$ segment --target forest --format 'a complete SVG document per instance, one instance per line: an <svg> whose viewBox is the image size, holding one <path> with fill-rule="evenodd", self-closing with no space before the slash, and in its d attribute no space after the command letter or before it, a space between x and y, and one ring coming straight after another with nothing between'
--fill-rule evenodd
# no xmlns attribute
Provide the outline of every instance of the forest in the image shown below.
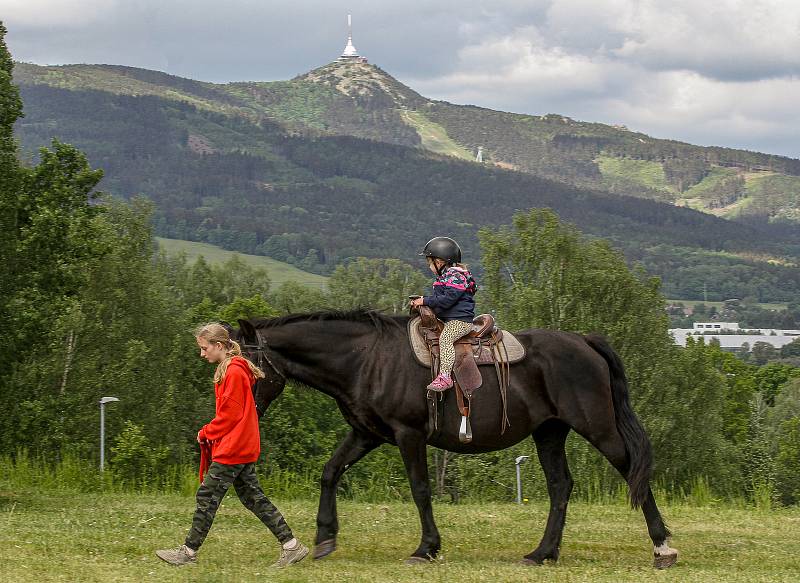
<svg viewBox="0 0 800 583"><path fill-rule="evenodd" d="M797 296L799 282L793 264L800 248L796 228L755 218L734 223L702 213L649 200L576 187L544 178L439 156L417 149L351 137L287 134L282 126L266 118L256 122L153 96L114 95L106 92L65 90L44 85L22 86L26 114L16 125L24 156L34 163L36 148L48 144L53 135L80 148L104 174L100 189L126 199L143 193L156 203L154 222L157 235L213 243L232 250L266 255L316 273L330 274L339 264L361 256L411 261L431 233L445 232L461 241L477 272L481 270L477 233L480 228L507 224L517 210L549 207L588 236L608 239L627 256L629 265L642 264L649 274L661 277L666 294L688 300L711 299L756 296L760 302L786 302ZM237 145L197 152L187 144L195 135L203 135L210 144Z"/></svg>
<svg viewBox="0 0 800 583"><path fill-rule="evenodd" d="M270 171L245 153L193 158L186 156L183 177L197 204L183 211L177 203L186 192L162 192L161 196L119 198L98 191L105 169L95 168L77 147L55 140L33 160L20 155L13 128L24 108L0 29L0 319L8 348L0 352L0 408L0 453L6 467L24 468L28 463L76 470L67 477L86 489L110 487L140 491L180 489L197 463L195 431L213 415L212 368L198 357L192 329L203 322L321 310L381 309L389 313L404 312L406 297L429 284L413 252L435 224L417 194L455 196L473 183L491 194L493 183L505 196L460 211L449 220L468 223L461 232L469 256L481 262L479 308L492 312L507 330L537 327L604 334L623 358L630 382L632 403L654 443L656 487L677 496L689 493L769 505L792 505L800 501L800 368L779 361L759 366L701 342L678 348L670 339L662 283L639 266L630 267L614 242L598 237L590 225L621 235L626 228L634 241L646 229L665 244L681 228L685 240L733 251L757 239L757 227L733 225L684 209L654 213L655 203L594 196L523 175L478 171L405 149L347 138L310 140L285 137L276 140L273 155L292 161L292 173L309 177L305 188L278 183L287 167ZM333 401L306 387L290 386L268 412L261 424L265 446L259 466L267 478L298 495L314 494L323 463L347 429ZM288 253L314 244L317 254L308 261L328 264L331 275L327 290L311 290L289 282L273 290L267 274L235 259L221 265L164 256L154 244L157 231L206 229L205 239L247 235L256 247L270 240L251 217L267 204L274 231L307 236L273 243ZM513 457L532 454L532 442L501 453L465 457L432 450L429 457L437 495L444 500L509 500L513 495ZM393 448L381 448L348 472L342 486L344 496L398 499L409 497L402 463ZM579 496L615 495L623 483L584 441L573 435L569 442L570 462ZM127 151L136 172L157 168L158 158L171 152L169 133L156 123L139 127L153 139L153 150ZM98 400L107 394L120 398L108 411L109 471L101 480L96 472ZM232 177L240 174L271 185L233 198ZM545 495L543 477L534 470L526 474L526 489ZM127 98L144 110L161 108L157 102ZM382 257L393 238L402 257ZM441 191L425 191L431 176L437 176ZM200 188L218 176L217 188L204 194ZM239 173L221 175L220 167L237 164ZM410 217L405 224L395 225L397 216ZM135 145L120 139L120 149ZM392 157L378 155L392 147Z"/></svg>

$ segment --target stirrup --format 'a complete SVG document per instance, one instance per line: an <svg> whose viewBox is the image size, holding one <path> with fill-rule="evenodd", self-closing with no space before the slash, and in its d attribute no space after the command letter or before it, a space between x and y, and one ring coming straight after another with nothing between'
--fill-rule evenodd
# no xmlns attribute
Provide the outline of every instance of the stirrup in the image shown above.
<svg viewBox="0 0 800 583"><path fill-rule="evenodd" d="M462 443L470 443L472 440L472 434L471 425L468 417L463 415L462 414L461 422L459 430L459 441Z"/></svg>

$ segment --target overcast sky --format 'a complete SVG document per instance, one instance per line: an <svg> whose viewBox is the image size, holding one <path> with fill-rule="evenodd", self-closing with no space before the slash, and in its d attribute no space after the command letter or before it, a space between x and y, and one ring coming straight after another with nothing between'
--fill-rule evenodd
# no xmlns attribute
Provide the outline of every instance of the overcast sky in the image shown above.
<svg viewBox="0 0 800 583"><path fill-rule="evenodd" d="M287 79L334 60L346 45L346 15L352 12L354 43L360 54L427 97L509 111L535 114L558 113L582 120L624 125L651 135L705 145L719 145L800 157L800 0L403 0L315 0L287 2L268 0L0 0L0 18L8 29L7 43L15 59L39 64L110 63L154 69L199 80L218 82Z"/></svg>

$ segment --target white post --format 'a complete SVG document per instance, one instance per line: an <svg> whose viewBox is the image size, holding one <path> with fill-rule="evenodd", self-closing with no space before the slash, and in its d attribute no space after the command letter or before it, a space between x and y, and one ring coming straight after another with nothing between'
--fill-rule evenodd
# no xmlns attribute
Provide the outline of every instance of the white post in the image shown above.
<svg viewBox="0 0 800 583"><path fill-rule="evenodd" d="M105 437L104 409L106 403L119 401L119 399L115 397L102 397L99 402L100 410L100 471L104 472L104 461L105 449L104 445Z"/></svg>
<svg viewBox="0 0 800 583"><path fill-rule="evenodd" d="M518 456L515 461L516 470L517 492L517 504L522 504L522 489L521 482L520 465L529 459L530 456Z"/></svg>

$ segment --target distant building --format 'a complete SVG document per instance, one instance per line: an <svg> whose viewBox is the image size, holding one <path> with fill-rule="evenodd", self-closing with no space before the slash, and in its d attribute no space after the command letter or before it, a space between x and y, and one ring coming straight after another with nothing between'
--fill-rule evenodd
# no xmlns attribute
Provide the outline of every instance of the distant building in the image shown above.
<svg viewBox="0 0 800 583"><path fill-rule="evenodd" d="M702 333L708 331L720 331L724 330L729 331L736 331L740 329L738 323L724 322L712 322L704 323L696 322L693 326L693 331Z"/></svg>
<svg viewBox="0 0 800 583"><path fill-rule="evenodd" d="M743 346L747 344L747 350L752 350L754 344L758 342L765 342L779 349L800 337L800 330L756 329L742 329L736 322L696 322L692 329L674 329L668 330L678 345L685 346L687 338L702 339L708 344L712 339L719 342L721 348L726 351L738 352L743 350Z"/></svg>
<svg viewBox="0 0 800 583"><path fill-rule="evenodd" d="M352 41L352 24L351 15L348 14L348 38L347 43L341 55L337 60L341 62L349 62L368 63L367 59L359 55Z"/></svg>

